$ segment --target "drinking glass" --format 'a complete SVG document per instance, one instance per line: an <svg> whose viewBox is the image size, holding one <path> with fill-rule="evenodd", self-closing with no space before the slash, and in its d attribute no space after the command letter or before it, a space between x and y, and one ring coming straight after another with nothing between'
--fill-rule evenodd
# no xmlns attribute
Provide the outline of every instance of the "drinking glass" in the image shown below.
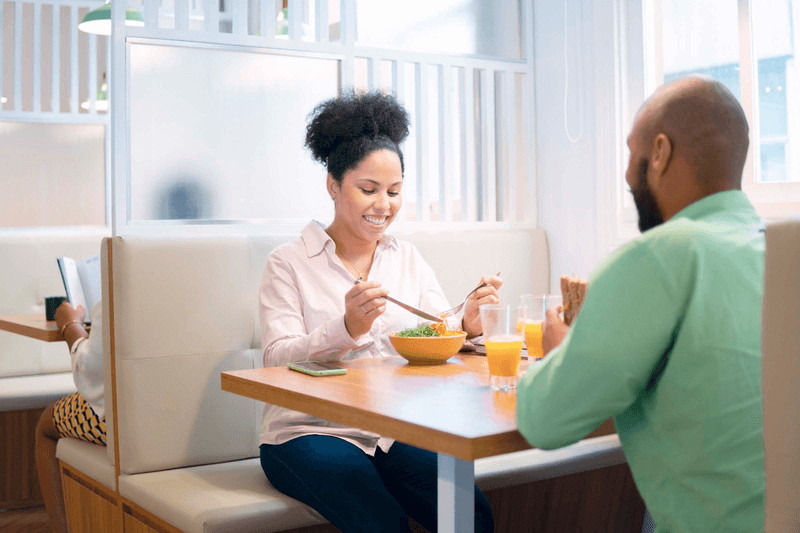
<svg viewBox="0 0 800 533"><path fill-rule="evenodd" d="M525 322L526 310L523 306L515 307L505 304L486 304L479 307L490 377L490 385L493 390L508 391L516 389L522 348L523 328Z"/></svg>
<svg viewBox="0 0 800 533"><path fill-rule="evenodd" d="M520 304L527 309L525 324L524 328L526 345L529 359L538 360L544 357L542 342L542 325L546 315L546 311L553 307L561 307L562 303L562 299L560 295L544 294L527 294L520 297Z"/></svg>

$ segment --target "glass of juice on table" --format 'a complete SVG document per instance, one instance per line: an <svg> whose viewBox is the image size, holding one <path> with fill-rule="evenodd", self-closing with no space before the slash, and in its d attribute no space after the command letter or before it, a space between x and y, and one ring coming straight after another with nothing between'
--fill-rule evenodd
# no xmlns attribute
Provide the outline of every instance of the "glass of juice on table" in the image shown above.
<svg viewBox="0 0 800 533"><path fill-rule="evenodd" d="M515 307L504 304L481 305L479 309L483 331L490 376L490 383L492 390L513 391L516 387L522 348L523 328L525 321L526 310L523 306Z"/></svg>
<svg viewBox="0 0 800 533"><path fill-rule="evenodd" d="M545 318L547 309L554 307L560 307L562 304L561 296L546 294L529 294L520 296L521 305L527 309L525 324L525 339L528 357L534 360L538 360L544 357L542 342L542 324Z"/></svg>

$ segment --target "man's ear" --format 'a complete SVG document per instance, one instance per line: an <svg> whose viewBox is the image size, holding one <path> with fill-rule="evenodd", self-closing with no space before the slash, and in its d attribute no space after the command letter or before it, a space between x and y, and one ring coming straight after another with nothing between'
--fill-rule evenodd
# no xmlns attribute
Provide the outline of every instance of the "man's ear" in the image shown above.
<svg viewBox="0 0 800 533"><path fill-rule="evenodd" d="M653 173L649 173L653 181L652 186L658 189L662 176L666 173L673 154L673 147L671 142L665 134L661 133L654 138L651 150L650 163L650 167Z"/></svg>

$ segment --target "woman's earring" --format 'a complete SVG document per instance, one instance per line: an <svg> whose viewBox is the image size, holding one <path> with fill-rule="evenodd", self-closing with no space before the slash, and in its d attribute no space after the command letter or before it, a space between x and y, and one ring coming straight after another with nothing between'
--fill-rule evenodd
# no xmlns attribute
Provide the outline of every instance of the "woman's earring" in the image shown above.
<svg viewBox="0 0 800 533"><path fill-rule="evenodd" d="M335 197L332 197L332 201L335 201Z"/></svg>

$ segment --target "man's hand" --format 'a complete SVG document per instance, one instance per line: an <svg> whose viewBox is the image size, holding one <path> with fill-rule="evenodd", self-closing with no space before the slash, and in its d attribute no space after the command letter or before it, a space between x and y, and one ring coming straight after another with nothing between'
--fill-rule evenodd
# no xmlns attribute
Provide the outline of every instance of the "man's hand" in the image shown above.
<svg viewBox="0 0 800 533"><path fill-rule="evenodd" d="M543 351L545 356L552 350L558 346L563 340L569 330L569 328L559 316L559 310L556 306L547 310L546 314L546 318L542 325L543 340L542 338Z"/></svg>

